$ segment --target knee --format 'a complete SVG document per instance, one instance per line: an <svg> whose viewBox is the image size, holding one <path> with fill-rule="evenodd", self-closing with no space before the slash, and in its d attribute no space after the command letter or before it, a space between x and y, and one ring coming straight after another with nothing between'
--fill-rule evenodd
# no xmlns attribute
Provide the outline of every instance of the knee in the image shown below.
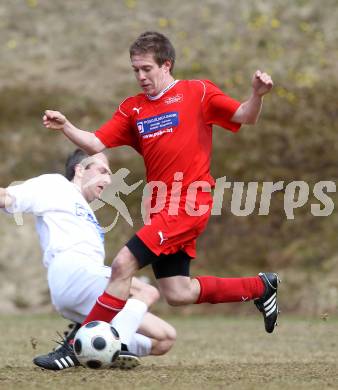
<svg viewBox="0 0 338 390"><path fill-rule="evenodd" d="M149 307L155 303L160 298L160 294L156 287L149 285L145 284L139 290L139 291L132 295L133 297L142 301L146 303L148 307Z"/></svg>
<svg viewBox="0 0 338 390"><path fill-rule="evenodd" d="M122 257L116 256L112 263L111 268L111 279L119 279L124 277L126 273L127 268L124 260Z"/></svg>
<svg viewBox="0 0 338 390"><path fill-rule="evenodd" d="M134 272L134 267L133 260L127 255L121 251L118 254L114 259L111 266L111 280L114 280L128 278L132 276Z"/></svg>
<svg viewBox="0 0 338 390"><path fill-rule="evenodd" d="M145 288L145 293L148 297L149 301L149 306L153 304L159 300L160 296L160 294L157 288L151 285L146 285Z"/></svg>
<svg viewBox="0 0 338 390"><path fill-rule="evenodd" d="M160 294L157 288L149 284L142 282L136 278L132 280L131 296L136 299L138 299L146 303L148 307L152 305L157 301L159 300L160 296Z"/></svg>
<svg viewBox="0 0 338 390"><path fill-rule="evenodd" d="M158 341L156 346L153 351L154 356L155 355L162 355L167 353L173 346L176 340L176 331L172 326L168 325L167 327L165 336L160 340Z"/></svg>
<svg viewBox="0 0 338 390"><path fill-rule="evenodd" d="M177 336L177 335L176 331L174 327L170 325L168 325L166 331L166 337L167 341L170 341L173 345L176 340Z"/></svg>

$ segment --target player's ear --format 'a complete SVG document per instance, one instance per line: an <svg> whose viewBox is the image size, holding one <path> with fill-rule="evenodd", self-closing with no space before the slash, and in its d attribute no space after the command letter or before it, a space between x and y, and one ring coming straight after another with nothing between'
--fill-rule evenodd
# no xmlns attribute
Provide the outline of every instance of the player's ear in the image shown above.
<svg viewBox="0 0 338 390"><path fill-rule="evenodd" d="M172 64L170 60L165 60L167 61L164 61L163 65L162 65L165 70L169 73L170 73L170 70L172 66Z"/></svg>
<svg viewBox="0 0 338 390"><path fill-rule="evenodd" d="M84 171L85 169L82 164L77 164L76 166L75 164L74 172L75 170L75 175L73 176L80 178L84 177L83 176Z"/></svg>

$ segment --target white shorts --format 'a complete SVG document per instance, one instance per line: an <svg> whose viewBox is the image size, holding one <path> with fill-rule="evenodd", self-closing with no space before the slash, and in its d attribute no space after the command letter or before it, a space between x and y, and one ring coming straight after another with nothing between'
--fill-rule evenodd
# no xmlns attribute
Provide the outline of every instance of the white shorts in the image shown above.
<svg viewBox="0 0 338 390"><path fill-rule="evenodd" d="M48 281L52 302L57 311L64 317L72 321L82 323L94 305L97 299L103 292L107 286L111 272L111 268L92 261L84 256L82 256L77 253L68 252L61 254L54 258L48 269Z"/></svg>

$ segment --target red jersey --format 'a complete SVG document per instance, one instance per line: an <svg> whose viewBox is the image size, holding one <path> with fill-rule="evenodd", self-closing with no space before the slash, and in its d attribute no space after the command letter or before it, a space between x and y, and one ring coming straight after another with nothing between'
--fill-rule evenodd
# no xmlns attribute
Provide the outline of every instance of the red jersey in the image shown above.
<svg viewBox="0 0 338 390"><path fill-rule="evenodd" d="M213 187L214 181L210 174L210 164L212 145L212 125L217 125L235 132L240 128L240 124L230 121L241 103L226 95L210 81L194 80L187 80L183 81L176 81L164 90L158 97L152 98L142 93L124 100L112 117L94 133L106 147L129 145L138 151L144 158L147 176L147 182L154 181L162 181L167 185L169 191L175 172L183 172L183 190L187 188L191 182L202 180L209 182Z"/></svg>

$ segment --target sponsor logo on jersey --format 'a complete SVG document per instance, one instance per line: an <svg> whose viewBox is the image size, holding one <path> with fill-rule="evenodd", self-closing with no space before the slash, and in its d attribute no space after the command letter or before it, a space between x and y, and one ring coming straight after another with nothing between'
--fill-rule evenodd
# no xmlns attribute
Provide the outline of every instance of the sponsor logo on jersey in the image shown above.
<svg viewBox="0 0 338 390"><path fill-rule="evenodd" d="M103 243L104 241L104 233L102 227L101 227L96 219L96 217L91 213L82 205L78 203L76 203L76 216L83 217L88 221L95 225L95 227L102 241Z"/></svg>
<svg viewBox="0 0 338 390"><path fill-rule="evenodd" d="M137 126L138 130L141 135L142 133L143 135L144 131L143 123L141 122L139 123L138 121Z"/></svg>
<svg viewBox="0 0 338 390"><path fill-rule="evenodd" d="M162 132L161 134L173 132L173 128L179 125L179 119L178 112L168 112L159 115L143 119L136 122L137 128L141 136L148 139L150 134Z"/></svg>
<svg viewBox="0 0 338 390"><path fill-rule="evenodd" d="M169 105L169 104L178 103L183 101L183 94L177 94L177 95L166 98L164 102Z"/></svg>

